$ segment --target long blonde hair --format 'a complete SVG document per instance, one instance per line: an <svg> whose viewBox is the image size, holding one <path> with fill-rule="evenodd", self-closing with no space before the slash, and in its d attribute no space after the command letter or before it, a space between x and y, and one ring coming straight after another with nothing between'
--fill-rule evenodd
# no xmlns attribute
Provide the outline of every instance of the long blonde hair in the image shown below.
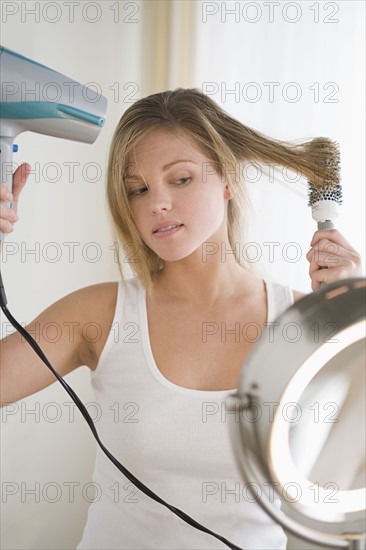
<svg viewBox="0 0 366 550"><path fill-rule="evenodd" d="M242 256L238 253L235 244L242 241L245 236L245 226L243 213L250 209L250 202L240 166L244 163L260 163L288 168L297 172L311 181L321 180L326 168L317 154L312 151L309 142L295 144L272 139L246 126L230 116L217 105L212 99L195 89L179 89L155 94L139 100L125 111L115 131L110 150L107 179L107 196L116 235L129 259L129 265L150 296L154 276L162 269L164 262L143 242L132 217L125 181L131 165L131 158L137 144L149 131L162 129L172 132L185 132L189 138L195 142L198 148L214 165L218 173L226 179L233 193L233 197L228 204L228 238L237 262L244 267L249 268ZM119 246L117 252L119 270L122 278L125 278Z"/></svg>

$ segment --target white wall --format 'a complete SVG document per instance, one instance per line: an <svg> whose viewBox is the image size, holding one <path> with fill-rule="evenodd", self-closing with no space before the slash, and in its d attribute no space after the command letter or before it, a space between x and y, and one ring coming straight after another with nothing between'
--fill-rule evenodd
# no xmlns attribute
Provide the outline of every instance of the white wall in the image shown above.
<svg viewBox="0 0 366 550"><path fill-rule="evenodd" d="M28 323L46 307L64 295L89 284L119 279L111 246L113 242L105 205L105 171L108 148L116 123L128 105L139 97L140 63L141 6L139 2L121 3L119 13L111 9L113 2L74 2L74 13L65 2L1 2L2 45L54 69L83 84L95 82L109 101L106 125L94 145L89 145L28 133L18 136L19 152L13 157L16 163L29 162L35 170L22 193L16 230L6 239L2 256L2 271L10 312L21 322ZM80 538L91 493L88 489L95 450L94 438L77 409L63 403L73 403L58 383L11 407L2 409L1 442L2 451L1 474L3 497L8 501L2 504L1 547L8 549L31 548L35 549L74 548ZM93 398L89 383L89 370L84 367L66 377L85 403L92 402ZM66 163L77 162L73 182ZM36 488L39 499L27 492ZM7 331L8 323L3 316L3 331ZM71 488L75 481L75 496L73 500ZM72 245L75 252L74 262L71 255ZM89 163L96 163L100 168L95 168ZM70 410L76 414L73 421ZM36 415L27 412L33 409Z"/></svg>

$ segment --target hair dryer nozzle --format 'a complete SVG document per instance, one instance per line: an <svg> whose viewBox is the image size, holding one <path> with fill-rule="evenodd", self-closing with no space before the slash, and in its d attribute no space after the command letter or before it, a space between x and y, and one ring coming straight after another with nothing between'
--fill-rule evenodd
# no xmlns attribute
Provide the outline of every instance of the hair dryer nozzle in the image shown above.
<svg viewBox="0 0 366 550"><path fill-rule="evenodd" d="M24 131L31 131L42 134L88 143L93 143L97 138L104 123L107 107L107 99L92 88L86 87L62 74L4 48L0 47L0 68L1 82L0 105L0 136L13 137Z"/></svg>

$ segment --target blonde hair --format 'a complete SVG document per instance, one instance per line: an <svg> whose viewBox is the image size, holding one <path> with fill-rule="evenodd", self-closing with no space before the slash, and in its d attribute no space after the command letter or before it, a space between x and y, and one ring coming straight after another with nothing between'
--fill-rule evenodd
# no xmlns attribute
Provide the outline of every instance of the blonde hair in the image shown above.
<svg viewBox="0 0 366 550"><path fill-rule="evenodd" d="M217 172L224 177L233 193L233 197L228 204L228 238L236 260L242 266L250 269L241 255L237 253L236 243L242 241L245 234L245 227L243 213L250 208L250 202L240 166L245 162L286 167L298 172L313 182L324 176L325 166L309 146L310 142L295 144L272 139L246 126L225 113L212 99L195 89L179 89L155 94L139 100L125 111L114 133L109 156L107 180L107 198L117 237L126 252L132 247L133 254L129 265L150 296L154 277L163 267L164 261L153 252L143 241L132 218L125 180L131 166L131 157L138 142L152 130L163 129L174 133L183 131L196 144L198 148L213 164ZM117 252L119 270L123 281L125 276L118 246Z"/></svg>

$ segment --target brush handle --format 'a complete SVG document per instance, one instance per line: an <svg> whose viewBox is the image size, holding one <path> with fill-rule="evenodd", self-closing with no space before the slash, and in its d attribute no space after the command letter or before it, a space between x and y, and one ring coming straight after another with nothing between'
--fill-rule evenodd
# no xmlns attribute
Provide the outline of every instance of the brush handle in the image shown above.
<svg viewBox="0 0 366 550"><path fill-rule="evenodd" d="M318 230L331 229L335 228L334 227L334 225L332 221L330 220L326 220L322 222L318 222ZM321 288L323 286L327 283L323 282L319 284ZM320 266L320 269L329 269L325 266Z"/></svg>
<svg viewBox="0 0 366 550"><path fill-rule="evenodd" d="M1 181L12 193L13 187L13 145L14 139L10 137L0 137L0 175ZM0 232L0 240L5 240L6 233ZM3 201L5 205L11 208L12 203Z"/></svg>
<svg viewBox="0 0 366 550"><path fill-rule="evenodd" d="M335 228L334 227L334 225L332 221L330 220L326 220L323 222L318 222L318 230L331 229Z"/></svg>

